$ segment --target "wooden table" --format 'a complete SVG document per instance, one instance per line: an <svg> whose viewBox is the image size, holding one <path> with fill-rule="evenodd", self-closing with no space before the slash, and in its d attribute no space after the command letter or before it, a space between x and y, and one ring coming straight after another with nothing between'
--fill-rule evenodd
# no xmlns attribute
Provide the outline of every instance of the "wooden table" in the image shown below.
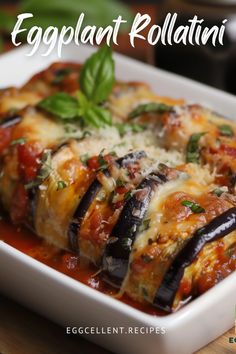
<svg viewBox="0 0 236 354"><path fill-rule="evenodd" d="M81 337L73 335L66 335L63 328L32 312L28 310L16 303L4 297L0 297L0 354L81 354L89 354L93 353L100 354L109 354L110 352L98 346L87 341ZM229 336L234 336L234 329L233 329L198 352L197 354L231 354L236 353L236 344L230 344L228 340Z"/></svg>

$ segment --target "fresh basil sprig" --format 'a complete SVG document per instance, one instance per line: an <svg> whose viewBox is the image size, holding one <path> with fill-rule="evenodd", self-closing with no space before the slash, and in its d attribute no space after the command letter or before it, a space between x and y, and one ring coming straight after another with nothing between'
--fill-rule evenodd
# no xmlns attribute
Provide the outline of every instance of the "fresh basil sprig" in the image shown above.
<svg viewBox="0 0 236 354"><path fill-rule="evenodd" d="M80 75L80 83L81 91L77 92L76 97L73 97L64 92L60 92L46 98L39 102L38 106L42 109L64 120L71 119L78 119L87 125L91 125L97 128L103 127L112 124L112 120L111 113L103 107L100 104L107 99L112 89L115 80L114 67L114 63L111 50L107 45L101 48L86 61Z"/></svg>
<svg viewBox="0 0 236 354"><path fill-rule="evenodd" d="M202 136L206 134L206 132L200 132L202 133L198 133L192 134L188 142L186 152L186 162L189 163L198 163L200 157L200 153L199 142Z"/></svg>
<svg viewBox="0 0 236 354"><path fill-rule="evenodd" d="M96 104L100 103L107 99L112 89L114 82L115 78L114 73L114 61L112 57L112 52L110 47L104 46L99 50L91 56L87 60L83 66L82 70L80 74L80 82L81 90L87 98L90 101Z"/></svg>
<svg viewBox="0 0 236 354"><path fill-rule="evenodd" d="M133 119L139 116L144 113L158 113L160 114L171 111L173 108L170 106L163 103L162 103L150 102L152 103L142 104L140 105L130 112L128 117L129 119Z"/></svg>

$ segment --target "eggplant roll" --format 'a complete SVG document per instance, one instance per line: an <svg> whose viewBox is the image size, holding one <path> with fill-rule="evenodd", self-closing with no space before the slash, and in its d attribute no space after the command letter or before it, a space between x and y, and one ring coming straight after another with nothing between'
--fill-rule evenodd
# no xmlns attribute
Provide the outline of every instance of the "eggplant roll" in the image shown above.
<svg viewBox="0 0 236 354"><path fill-rule="evenodd" d="M172 148L181 151L185 154L185 159L186 163L199 163L202 165L208 165L211 171L217 173L217 182L222 185L227 185L229 188L234 189L236 178L236 130L235 123L222 117L217 113L199 105L183 105L172 107L171 111L163 113L159 120L160 128L162 132L161 137L161 144L166 148ZM146 118L151 120L156 119L156 115ZM145 119L145 114L139 117L139 119Z"/></svg>
<svg viewBox="0 0 236 354"><path fill-rule="evenodd" d="M62 92L69 94L73 103L80 86L79 81L82 65L70 63L55 63L31 79L21 88L8 88L0 91L0 201L13 223L26 225L47 242L80 255L81 265L91 263L97 267L103 279L117 289L117 296L127 295L138 302L151 304L156 307L169 312L174 311L190 300L204 292L236 269L236 205L235 188L236 124L199 105L187 105L184 101L156 96L146 84L136 82L126 83L116 82L110 95L100 107L107 110L112 117L112 124L98 128L76 123L73 119L61 119L45 110L38 103L54 94Z"/></svg>

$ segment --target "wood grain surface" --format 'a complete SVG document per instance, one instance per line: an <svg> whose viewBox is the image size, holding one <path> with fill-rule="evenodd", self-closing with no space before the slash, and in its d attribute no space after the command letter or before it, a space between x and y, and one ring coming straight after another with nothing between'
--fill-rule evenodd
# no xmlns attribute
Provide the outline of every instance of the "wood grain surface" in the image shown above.
<svg viewBox="0 0 236 354"><path fill-rule="evenodd" d="M110 352L90 342L79 336L65 334L65 330L61 327L36 314L7 298L0 296L0 354L86 354L109 354ZM198 352L196 354L231 354L236 353L236 344L229 344L229 337L234 335L234 329L233 329Z"/></svg>

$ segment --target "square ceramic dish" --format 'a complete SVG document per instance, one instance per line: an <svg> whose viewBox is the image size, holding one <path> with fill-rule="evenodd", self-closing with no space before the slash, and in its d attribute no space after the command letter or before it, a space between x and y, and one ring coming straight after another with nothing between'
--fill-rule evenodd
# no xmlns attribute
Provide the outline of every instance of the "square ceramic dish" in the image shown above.
<svg viewBox="0 0 236 354"><path fill-rule="evenodd" d="M187 354L192 353L216 338L233 326L234 322L234 308L236 301L236 272L177 312L163 317L155 317L144 313L84 285L46 266L11 247L3 242L0 242L0 291L39 313L64 326L96 326L149 327L165 327L166 333L161 335L155 334L137 334L91 335L89 339L116 353L130 354ZM119 55L115 55L117 76L121 80L143 81L149 83L158 94L180 98L184 98L190 102L196 102L207 106L224 115L236 120L236 101L235 97L184 78L176 76ZM50 63L57 60L56 53L48 57L37 55L28 58L25 54L29 52L29 48L23 47L0 57L0 87L21 85L33 74L44 68ZM62 60L68 60L82 62L89 56L94 49L84 46L77 47L72 45L65 48Z"/></svg>

